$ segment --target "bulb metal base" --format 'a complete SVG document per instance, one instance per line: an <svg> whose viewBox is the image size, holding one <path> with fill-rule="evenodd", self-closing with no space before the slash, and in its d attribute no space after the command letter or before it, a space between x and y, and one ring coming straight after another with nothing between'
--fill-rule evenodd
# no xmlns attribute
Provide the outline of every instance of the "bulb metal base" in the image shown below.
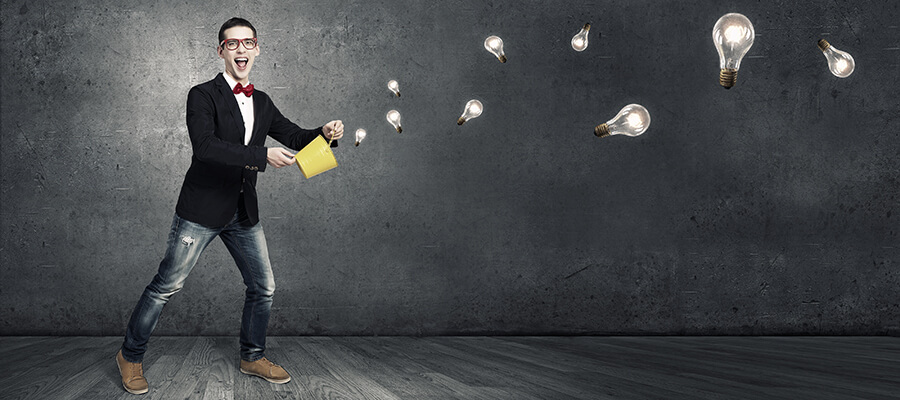
<svg viewBox="0 0 900 400"><path fill-rule="evenodd" d="M736 80L738 69L727 68L725 69L721 69L719 77L719 82L722 87L729 89L736 84Z"/></svg>
<svg viewBox="0 0 900 400"><path fill-rule="evenodd" d="M824 39L820 39L817 44L821 51L825 51L831 46L829 42Z"/></svg>
<svg viewBox="0 0 900 400"><path fill-rule="evenodd" d="M396 130L398 133L402 133L402 128L401 126L397 126L396 129Z"/></svg>
<svg viewBox="0 0 900 400"><path fill-rule="evenodd" d="M400 97L401 96L399 91L394 93L397 95L395 96Z"/></svg>
<svg viewBox="0 0 900 400"><path fill-rule="evenodd" d="M504 55L500 55L498 58L501 63L506 63L507 61L507 57Z"/></svg>
<svg viewBox="0 0 900 400"><path fill-rule="evenodd" d="M460 117L459 119L458 117L457 124L459 125L463 125L466 121L466 119L462 117Z"/></svg>
<svg viewBox="0 0 900 400"><path fill-rule="evenodd" d="M361 142L357 141L355 142L355 146L357 146L358 147L360 143Z"/></svg>
<svg viewBox="0 0 900 400"><path fill-rule="evenodd" d="M597 137L601 138L605 137L610 136L611 133L610 133L608 125L605 123L599 125L594 128L594 133Z"/></svg>
<svg viewBox="0 0 900 400"><path fill-rule="evenodd" d="M591 26L591 23L589 22L587 23L585 23L583 27L584 30L589 31Z"/></svg>

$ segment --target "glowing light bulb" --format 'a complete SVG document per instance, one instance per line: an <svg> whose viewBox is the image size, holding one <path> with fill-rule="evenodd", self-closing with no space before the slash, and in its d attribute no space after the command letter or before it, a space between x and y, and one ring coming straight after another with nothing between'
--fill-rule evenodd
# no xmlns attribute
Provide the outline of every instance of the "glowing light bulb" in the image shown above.
<svg viewBox="0 0 900 400"><path fill-rule="evenodd" d="M596 126L594 130L595 135L602 138L607 136L619 134L629 136L638 136L645 132L649 126L651 121L649 113L643 106L636 104L629 104L619 111L619 113L612 119L603 124Z"/></svg>
<svg viewBox="0 0 900 400"><path fill-rule="evenodd" d="M473 99L467 102L464 112L461 117L458 118L458 125L462 125L464 123L468 120L480 116L483 110L483 104L478 100Z"/></svg>
<svg viewBox="0 0 900 400"><path fill-rule="evenodd" d="M507 60L503 50L503 43L502 39L496 36L490 36L485 39L484 44L485 49L495 55L499 59L501 63L505 63Z"/></svg>
<svg viewBox="0 0 900 400"><path fill-rule="evenodd" d="M571 44L574 50L579 52L583 51L587 48L588 44L588 33L592 24L586 22L580 32L573 37L571 41Z"/></svg>
<svg viewBox="0 0 900 400"><path fill-rule="evenodd" d="M390 90L398 97L400 97L399 86L398 82L395 80L390 80L387 85Z"/></svg>
<svg viewBox="0 0 900 400"><path fill-rule="evenodd" d="M740 67L741 60L753 44L755 36L755 31L751 22L744 15L736 13L730 13L721 17L714 26L712 36L719 55L720 67L719 83L728 90L735 85L737 73Z"/></svg>
<svg viewBox="0 0 900 400"><path fill-rule="evenodd" d="M401 121L401 117L400 113L396 110L390 110L386 115L387 121L392 124L398 133L402 133L402 127L400 121Z"/></svg>
<svg viewBox="0 0 900 400"><path fill-rule="evenodd" d="M366 132L364 129L360 128L355 133L356 143L355 141L355 146L359 146L360 142L366 137Z"/></svg>
<svg viewBox="0 0 900 400"><path fill-rule="evenodd" d="M830 45L830 43L824 39L820 39L818 42L818 46L823 52L828 62L830 71L836 76L840 78L845 78L852 74L855 68L855 62L852 56L848 53L840 50Z"/></svg>

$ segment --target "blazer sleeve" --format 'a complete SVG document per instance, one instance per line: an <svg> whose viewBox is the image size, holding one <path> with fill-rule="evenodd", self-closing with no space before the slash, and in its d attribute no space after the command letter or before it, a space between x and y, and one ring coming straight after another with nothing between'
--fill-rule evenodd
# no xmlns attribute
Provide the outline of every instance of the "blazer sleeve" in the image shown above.
<svg viewBox="0 0 900 400"><path fill-rule="evenodd" d="M311 130L304 129L295 124L283 116L277 108L272 103L273 116L268 135L285 146L298 151L302 149L316 138L316 136L322 135L322 126ZM337 147L337 140L332 142L331 147Z"/></svg>
<svg viewBox="0 0 900 400"><path fill-rule="evenodd" d="M250 169L254 167L260 171L264 171L267 164L267 149L262 146L250 146L224 141L215 135L216 125L216 115L214 103L210 95L198 87L194 87L188 93L186 118L188 131L192 145L194 156L201 161L211 163L229 166L237 166Z"/></svg>

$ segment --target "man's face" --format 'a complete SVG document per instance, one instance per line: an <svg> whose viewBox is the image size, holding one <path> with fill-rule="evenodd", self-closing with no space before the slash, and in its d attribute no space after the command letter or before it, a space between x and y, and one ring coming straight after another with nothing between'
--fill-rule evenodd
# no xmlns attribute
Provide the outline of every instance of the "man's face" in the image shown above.
<svg viewBox="0 0 900 400"><path fill-rule="evenodd" d="M237 81L245 84L249 81L248 77L255 58L259 53L259 45L248 51L242 42L233 50L228 50L223 43L217 49L219 57L224 59L226 72ZM241 26L236 26L225 30L224 33L226 41L234 39L240 41L254 37L253 32L249 27Z"/></svg>

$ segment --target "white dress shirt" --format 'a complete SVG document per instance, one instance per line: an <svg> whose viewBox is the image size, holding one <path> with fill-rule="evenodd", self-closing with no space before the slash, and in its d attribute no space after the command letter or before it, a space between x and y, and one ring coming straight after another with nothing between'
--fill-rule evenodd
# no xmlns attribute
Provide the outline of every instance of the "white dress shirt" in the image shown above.
<svg viewBox="0 0 900 400"><path fill-rule="evenodd" d="M245 129L244 140L244 144L248 145L251 139L254 121L255 117L254 118L253 96L247 97L242 91L237 94L234 94L236 100L239 106L244 123ZM224 72L223 75L231 89L232 89L236 86L238 82L231 78L227 72Z"/></svg>

